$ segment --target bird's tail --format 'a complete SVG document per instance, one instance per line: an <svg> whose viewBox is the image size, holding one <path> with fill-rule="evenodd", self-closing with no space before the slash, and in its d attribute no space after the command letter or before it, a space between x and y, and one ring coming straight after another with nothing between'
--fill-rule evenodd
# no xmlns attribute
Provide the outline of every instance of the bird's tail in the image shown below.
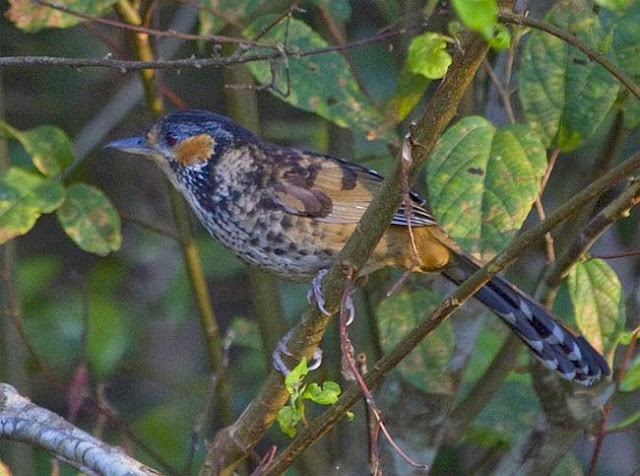
<svg viewBox="0 0 640 476"><path fill-rule="evenodd" d="M532 351L536 358L547 367L559 373L563 378L588 386L604 375L611 374L604 357L590 345L584 338L568 328L532 298L499 276L495 276L476 293L475 297L503 320ZM443 276L458 285L480 267L471 258L454 250L452 265L443 271Z"/></svg>

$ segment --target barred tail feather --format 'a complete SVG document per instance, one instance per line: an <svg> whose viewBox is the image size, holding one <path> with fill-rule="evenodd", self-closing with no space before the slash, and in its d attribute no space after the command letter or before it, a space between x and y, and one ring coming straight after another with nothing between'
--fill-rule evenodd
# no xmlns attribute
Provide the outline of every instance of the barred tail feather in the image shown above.
<svg viewBox="0 0 640 476"><path fill-rule="evenodd" d="M501 277L496 276L476 293L475 297L505 322L531 350L536 358L548 368L557 372L564 378L585 385L590 385L604 375L609 375L610 371L605 359L581 336L569 329L537 302ZM456 266L444 270L443 275L458 285L477 269L478 265L466 256L456 254L455 260Z"/></svg>

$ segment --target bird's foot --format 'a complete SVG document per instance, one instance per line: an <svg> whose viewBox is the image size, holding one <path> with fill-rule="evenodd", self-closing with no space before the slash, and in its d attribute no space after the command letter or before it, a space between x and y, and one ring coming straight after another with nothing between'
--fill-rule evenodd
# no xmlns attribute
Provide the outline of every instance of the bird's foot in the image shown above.
<svg viewBox="0 0 640 476"><path fill-rule="evenodd" d="M307 299L310 305L314 299L319 310L326 316L331 316L332 314L326 309L325 304L324 294L321 287L322 281L328 272L328 269L321 269L315 276L312 281L311 287L309 289L307 295ZM355 306L353 302L352 295L353 291L350 291L345 301L345 306L348 313L347 325L350 325L353 321L355 317Z"/></svg>
<svg viewBox="0 0 640 476"><path fill-rule="evenodd" d="M288 342L292 334L293 330L291 330L279 341L272 355L272 363L274 368L285 376L289 374L291 371L284 362L283 356L293 357L288 348ZM314 351L313 357L309 360L307 367L308 370L315 370L320 367L322 360L322 350L318 346Z"/></svg>

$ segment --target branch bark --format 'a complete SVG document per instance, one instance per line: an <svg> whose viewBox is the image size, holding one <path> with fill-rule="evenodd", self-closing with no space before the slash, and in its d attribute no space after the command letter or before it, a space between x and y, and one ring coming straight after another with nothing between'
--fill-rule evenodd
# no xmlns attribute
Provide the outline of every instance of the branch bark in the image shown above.
<svg viewBox="0 0 640 476"><path fill-rule="evenodd" d="M52 453L58 458L89 474L100 474L142 476L157 475L162 474L130 457L120 448L110 446L69 423L57 414L33 404L26 398L18 394L15 388L7 384L0 384L0 439L5 438L38 446Z"/></svg>

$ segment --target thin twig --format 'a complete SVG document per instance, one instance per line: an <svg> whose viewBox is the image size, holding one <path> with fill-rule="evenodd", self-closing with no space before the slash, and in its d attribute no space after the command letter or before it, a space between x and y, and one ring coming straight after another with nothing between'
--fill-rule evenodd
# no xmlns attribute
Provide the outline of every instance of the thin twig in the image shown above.
<svg viewBox="0 0 640 476"><path fill-rule="evenodd" d="M515 116L511 102L510 95L511 97L511 91L507 91L508 83L505 87L500 80L489 62L485 60L483 64L486 70L500 97L506 112L510 124L515 124L516 120Z"/></svg>
<svg viewBox="0 0 640 476"><path fill-rule="evenodd" d="M136 217L118 208L118 213L123 220L130 223L134 224L152 232L159 235L164 236L173 240L179 240L176 232L157 225L151 223L142 219Z"/></svg>
<svg viewBox="0 0 640 476"><path fill-rule="evenodd" d="M292 55L296 57L305 57L346 50L384 41L397 36L406 35L409 29L383 32L375 36L354 41L341 45L335 45L304 51L293 51L246 54L235 54L224 57L202 58L188 58L173 60L159 60L139 61L114 59L109 56L102 58L74 58L43 56L18 56L0 57L0 67L13 66L28 66L41 65L78 67L104 67L118 70L124 73L130 71L146 69L169 69L178 70L186 68L223 67L235 64L242 64L257 61L268 61L282 58L284 54Z"/></svg>
<svg viewBox="0 0 640 476"><path fill-rule="evenodd" d="M269 24L262 28L260 32L259 32L253 37L253 41L256 42L258 41L266 34L281 22L283 19L291 17L292 13L297 7L297 3L294 3L286 10L281 13L273 20Z"/></svg>
<svg viewBox="0 0 640 476"><path fill-rule="evenodd" d="M595 259L610 260L640 255L640 250L636 249L631 251L614 254L594 254L589 257L589 259Z"/></svg>
<svg viewBox="0 0 640 476"><path fill-rule="evenodd" d="M539 193L535 201L535 206L540 220L544 220L546 216L542 202L542 196L546 188L547 184L560 152L560 148L555 148L550 155L545 173L541 181ZM555 248L554 239L551 233L546 233L544 238L545 242L545 247L548 263L553 263L555 260Z"/></svg>
<svg viewBox="0 0 640 476"><path fill-rule="evenodd" d="M402 146L401 163L401 178L402 194L405 210L405 219L407 223L407 228L410 240L411 248L416 264L419 264L420 258L416 243L412 225L411 217L413 206L411 198L411 192L409 184L409 172L413 162L412 155L412 145L410 142L410 135L408 135Z"/></svg>
<svg viewBox="0 0 640 476"><path fill-rule="evenodd" d="M340 340L343 359L347 364L349 372L355 379L359 388L363 395L369 412L375 418L376 426L376 432L381 431L384 435L391 446L401 458L410 465L419 469L428 470L428 466L416 462L406 454L391 435L382 420L381 413L376 404L372 394L358 369L353 353L353 347L347 332L348 312L349 307L348 302L353 291L354 275L354 269L350 267L347 271L346 282L341 301L340 312ZM373 474L378 474L377 459L377 438L370 442L370 454L374 455L374 460L376 464L373 469Z"/></svg>

